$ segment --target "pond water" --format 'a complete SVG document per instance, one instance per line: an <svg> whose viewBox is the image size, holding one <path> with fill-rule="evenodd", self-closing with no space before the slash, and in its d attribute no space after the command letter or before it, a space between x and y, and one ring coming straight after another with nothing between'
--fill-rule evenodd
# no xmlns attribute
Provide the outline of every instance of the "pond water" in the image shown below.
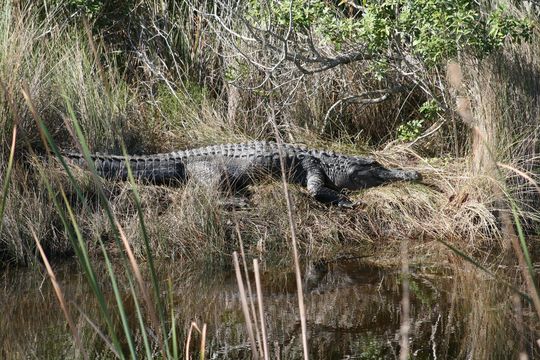
<svg viewBox="0 0 540 360"><path fill-rule="evenodd" d="M397 271L385 270L357 261L328 264L328 270L305 296L311 359L388 359L399 358L400 304L402 300L401 274ZM484 358L515 358L521 347L532 353L537 350L515 330L514 322L506 323L505 307L498 299L499 309L483 303L482 296L464 292L464 279L448 275L419 275L412 271L410 279L411 305L410 358L423 359ZM4 269L0 277L0 355L2 359L31 358L42 359L73 358L75 353L72 340L48 278L36 269ZM180 334L184 337L191 321L207 325L206 354L209 359L250 359L251 352L234 273L227 271L205 273L195 269L180 269L172 264L160 264L159 271L165 289L169 288ZM271 359L302 359L301 334L294 278L294 274L283 271L265 271L262 276L264 304ZM101 353L106 358L112 357L96 334L87 324L81 312L92 319L99 317L96 303L77 264L66 263L53 265L70 306L70 310L81 333L86 347L96 356ZM478 276L473 276L475 283L470 284L472 291L486 284L486 289L500 289L485 279L478 282ZM127 294L124 298L133 327L137 326L134 310ZM486 301L490 302L497 293L486 293ZM105 292L112 296L112 291L104 284ZM477 297L472 302L464 295Z"/></svg>

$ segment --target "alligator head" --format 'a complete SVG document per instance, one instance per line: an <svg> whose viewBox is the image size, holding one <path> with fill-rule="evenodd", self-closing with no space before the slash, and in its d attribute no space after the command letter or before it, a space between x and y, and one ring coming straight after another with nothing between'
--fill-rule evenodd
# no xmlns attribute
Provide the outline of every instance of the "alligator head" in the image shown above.
<svg viewBox="0 0 540 360"><path fill-rule="evenodd" d="M418 172L414 171L398 169L390 169L386 168L374 160L362 158L356 158L348 160L346 165L341 168L334 182L337 187L343 189L356 190L378 186L386 183L398 181L417 181L421 180L421 176Z"/></svg>

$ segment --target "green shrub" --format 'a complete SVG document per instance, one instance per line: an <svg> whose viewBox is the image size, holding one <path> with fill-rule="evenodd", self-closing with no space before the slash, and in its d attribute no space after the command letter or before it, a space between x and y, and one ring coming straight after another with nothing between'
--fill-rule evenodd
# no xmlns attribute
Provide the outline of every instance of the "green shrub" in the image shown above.
<svg viewBox="0 0 540 360"><path fill-rule="evenodd" d="M433 122L442 110L434 99L427 101L423 103L421 107L419 108L420 118L411 120L401 125L397 129L398 139L406 142L413 141L418 138L421 134L423 129L426 122L429 123Z"/></svg>
<svg viewBox="0 0 540 360"><path fill-rule="evenodd" d="M302 1L302 0L291 1L272 1L269 7L263 7L256 2L252 2L249 13L255 22L266 21L260 19L266 16L286 31L291 20L292 29L300 33L307 33L311 30L315 31L339 50L346 44L355 49L364 47L376 59L387 59L389 50L401 49L400 53L413 54L429 66L435 65L461 51L470 49L480 55L488 53L502 46L507 37L519 41L529 39L533 25L528 19L521 19L509 14L505 7L486 12L478 3L465 0L416 0L412 1L398 0L384 0L365 2L363 7L350 5L348 1L341 1L337 6L333 3L320 0Z"/></svg>

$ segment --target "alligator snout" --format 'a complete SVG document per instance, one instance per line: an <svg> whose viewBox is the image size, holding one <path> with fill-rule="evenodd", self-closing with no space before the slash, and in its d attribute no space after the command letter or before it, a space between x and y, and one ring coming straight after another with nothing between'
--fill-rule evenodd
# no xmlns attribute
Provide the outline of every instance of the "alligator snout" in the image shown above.
<svg viewBox="0 0 540 360"><path fill-rule="evenodd" d="M410 170L404 170L396 169L394 170L390 170L386 173L384 174L385 180L390 181L418 181L422 180L422 177L420 173L416 171Z"/></svg>
<svg viewBox="0 0 540 360"><path fill-rule="evenodd" d="M422 180L422 177L420 173L416 171L406 171L402 170L402 178L403 180L412 181L418 181Z"/></svg>

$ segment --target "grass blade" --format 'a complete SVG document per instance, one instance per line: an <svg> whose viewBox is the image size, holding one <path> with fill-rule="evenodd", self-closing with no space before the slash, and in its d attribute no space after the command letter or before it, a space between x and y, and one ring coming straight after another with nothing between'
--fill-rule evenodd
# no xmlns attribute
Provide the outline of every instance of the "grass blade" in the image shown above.
<svg viewBox="0 0 540 360"><path fill-rule="evenodd" d="M109 338L106 337L106 336L99 328L82 310L76 303L72 302L72 303L77 309L84 319L93 329L104 342L112 353L118 358L124 358L121 354L117 352L114 345Z"/></svg>
<svg viewBox="0 0 540 360"><path fill-rule="evenodd" d="M512 199L510 199L512 212L513 213L515 225L518 231L518 234L516 234L508 214L503 214L503 222L505 230L510 239L515 252L518 259L518 263L526 283L528 291L530 295L538 317L540 320L540 297L535 280L534 272L527 247L525 237L518 214L517 207Z"/></svg>
<svg viewBox="0 0 540 360"><path fill-rule="evenodd" d="M256 322L257 317L257 313L256 313L252 294L253 294L250 283L248 270L247 263L245 255L243 242L240 230L238 223L236 223L235 226L240 247L242 261L244 269L244 274L248 290L248 296L250 307L251 313L254 320L255 332L258 345L262 343L261 335L259 329L257 321Z"/></svg>
<svg viewBox="0 0 540 360"><path fill-rule="evenodd" d="M201 333L200 353L200 360L204 360L205 358L206 339L206 335L207 327L206 323L204 323L203 326Z"/></svg>
<svg viewBox="0 0 540 360"><path fill-rule="evenodd" d="M184 359L188 360L189 359L190 359L189 353L189 349L190 349L192 333L194 326L196 326L196 325L193 321L190 325L188 332L188 334L186 340L185 350Z"/></svg>
<svg viewBox="0 0 540 360"><path fill-rule="evenodd" d="M401 307L400 346L399 360L405 360L409 359L410 353L409 337L411 325L410 320L410 300L409 277L408 245L408 239L402 239L401 244L401 258L402 266L401 270L402 278L402 294Z"/></svg>
<svg viewBox="0 0 540 360"><path fill-rule="evenodd" d="M253 265L255 277L257 295L258 303L259 315L261 327L262 338L263 350L263 354L264 360L269 360L269 356L268 345L266 330L264 311L263 299L259 267L257 259L253 259Z"/></svg>
<svg viewBox="0 0 540 360"><path fill-rule="evenodd" d="M233 252L233 262L236 275L237 282L239 289L242 307L243 311L248 334L251 345L252 351L252 355L255 360L259 358L257 349L257 345L255 339L248 303L244 286L242 278L242 274L240 268L238 256L237 252Z"/></svg>
<svg viewBox="0 0 540 360"><path fill-rule="evenodd" d="M82 345L81 339L69 312L67 308L67 304L64 296L60 286L57 280L54 272L51 267L47 257L35 232L31 227L30 230L45 266L56 295L65 318L72 333L76 347L78 348L84 359L89 359Z"/></svg>
<svg viewBox="0 0 540 360"><path fill-rule="evenodd" d="M171 322L171 331L172 353L172 358L176 360L179 358L178 347L178 339L176 329L176 319L174 309L173 287L171 279L169 277L168 282L169 298Z"/></svg>
<svg viewBox="0 0 540 360"><path fill-rule="evenodd" d="M12 132L12 138L9 157L7 168L5 173L3 176L4 181L3 185L2 194L2 198L0 202L0 234L3 227L3 217L8 194L11 176L14 160L14 155L16 146L17 130L17 126L14 124Z"/></svg>
<svg viewBox="0 0 540 360"><path fill-rule="evenodd" d="M140 227L145 247L146 256L150 272L152 286L154 291L154 300L157 305L157 314L159 318L159 323L154 322L155 326L161 325L161 327L156 327L156 330L161 329L162 336L160 338L161 344L163 351L163 355L171 356L168 342L164 339L167 332L165 328L165 319L163 307L161 300L159 283L154 263L152 251L142 209L140 196L132 170L130 166L126 166L128 173L128 178L135 202ZM129 155L127 154L127 150L124 143L122 143L122 149L126 164L129 164ZM156 310L152 307L154 315Z"/></svg>
<svg viewBox="0 0 540 360"><path fill-rule="evenodd" d="M186 340L185 353L185 359L191 359L189 352L193 330L194 329L198 332L201 337L201 341L200 345L199 350L200 359L204 359L206 342L206 330L207 326L205 322L203 325L202 331L198 326L196 322L191 322L190 327L188 331L188 335Z"/></svg>
<svg viewBox="0 0 540 360"><path fill-rule="evenodd" d="M131 269L139 286L144 301L145 301L150 318L156 330L160 328L159 322L153 305L151 300L146 286L143 279L141 272L134 255L132 251L124 231L119 223L117 221L116 225L121 239L126 251L128 258L132 268ZM162 337L158 337L158 341L160 341L160 344L164 358L167 358L167 353L165 350Z"/></svg>

